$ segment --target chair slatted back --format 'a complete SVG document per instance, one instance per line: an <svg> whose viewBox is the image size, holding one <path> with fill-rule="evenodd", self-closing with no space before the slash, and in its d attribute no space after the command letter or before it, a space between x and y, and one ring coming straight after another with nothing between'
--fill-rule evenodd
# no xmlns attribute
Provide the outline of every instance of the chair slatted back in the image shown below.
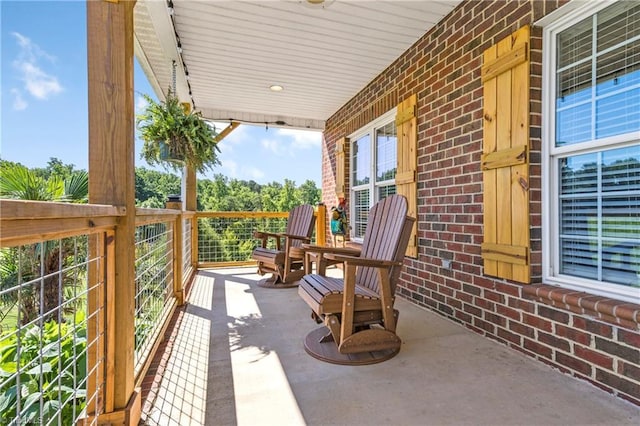
<svg viewBox="0 0 640 426"><path fill-rule="evenodd" d="M292 235L306 237L310 238L313 232L315 221L314 210L312 206L308 204L303 204L292 209L289 214L285 233ZM295 239L291 241L291 246L298 247L305 242Z"/></svg>
<svg viewBox="0 0 640 426"><path fill-rule="evenodd" d="M401 195L394 194L378 202L370 209L360 257L386 260L401 261L404 257L415 218L407 217L408 208L406 198ZM379 278L376 268L364 267L357 270L356 283L361 286L369 288L379 294ZM390 277L392 295L395 291L395 286L401 270L400 266L394 267L390 271Z"/></svg>

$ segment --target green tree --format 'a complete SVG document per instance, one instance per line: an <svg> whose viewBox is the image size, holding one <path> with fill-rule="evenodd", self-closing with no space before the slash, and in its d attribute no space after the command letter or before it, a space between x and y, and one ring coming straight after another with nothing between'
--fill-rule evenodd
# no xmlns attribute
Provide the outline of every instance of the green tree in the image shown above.
<svg viewBox="0 0 640 426"><path fill-rule="evenodd" d="M310 204L316 206L321 200L321 190L317 188L315 182L311 180L307 180L298 188L299 194L299 198L303 204Z"/></svg>
<svg viewBox="0 0 640 426"><path fill-rule="evenodd" d="M174 194L180 194L181 190L181 178L173 174L137 167L135 170L135 189L136 205L140 207L155 208L164 208L168 196Z"/></svg>

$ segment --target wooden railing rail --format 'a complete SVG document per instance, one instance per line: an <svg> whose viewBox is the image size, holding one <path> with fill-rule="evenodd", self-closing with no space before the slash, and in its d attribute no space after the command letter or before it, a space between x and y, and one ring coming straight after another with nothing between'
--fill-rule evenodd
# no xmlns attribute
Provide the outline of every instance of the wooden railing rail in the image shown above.
<svg viewBox="0 0 640 426"><path fill-rule="evenodd" d="M124 209L111 206L44 202L2 199L0 203L0 247L7 247L32 243L44 240L68 237L85 234L90 234L114 228L117 222L117 218L124 215Z"/></svg>

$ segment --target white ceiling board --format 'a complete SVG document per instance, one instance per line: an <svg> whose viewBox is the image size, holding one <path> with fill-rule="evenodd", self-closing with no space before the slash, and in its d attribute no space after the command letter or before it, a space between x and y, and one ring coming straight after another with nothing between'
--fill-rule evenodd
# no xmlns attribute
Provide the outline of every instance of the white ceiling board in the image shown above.
<svg viewBox="0 0 640 426"><path fill-rule="evenodd" d="M164 87L171 72L171 63L178 51L176 44L179 38L189 79L183 74L178 74L178 90L182 98L188 97L190 87L194 103L204 116L213 119L234 119L259 122L282 121L294 127L323 129L324 121L386 68L435 24L459 4L461 0L421 1L392 1L336 0L324 8L310 7L303 1L214 1L173 0L173 20L161 0L138 0L136 7L136 25L137 55L145 58L143 68L156 87ZM268 89L271 84L283 85L284 91L275 93ZM174 25L178 39L173 34Z"/></svg>

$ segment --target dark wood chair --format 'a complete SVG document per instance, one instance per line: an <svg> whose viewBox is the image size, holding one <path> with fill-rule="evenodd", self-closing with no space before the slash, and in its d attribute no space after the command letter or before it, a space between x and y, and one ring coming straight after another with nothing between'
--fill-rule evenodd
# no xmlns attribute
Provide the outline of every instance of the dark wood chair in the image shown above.
<svg viewBox="0 0 640 426"><path fill-rule="evenodd" d="M272 273L271 277L259 281L258 286L272 288L284 288L297 286L300 279L304 274L303 266L304 258L304 252L300 246L304 243L310 243L315 221L314 209L310 204L304 204L291 210L288 217L285 233L254 232L254 238L261 240L261 244L252 252L252 258L258 262L258 274ZM275 247L269 247L269 241L275 241Z"/></svg>
<svg viewBox="0 0 640 426"><path fill-rule="evenodd" d="M396 355L400 351L401 341L395 332L398 313L394 308L395 290L415 218L407 216L407 201L402 195L392 195L375 204L370 210L360 255L347 254L342 248L333 252L327 247L320 248L315 253L313 246L305 246L306 251L316 257L322 255L331 262L344 262L344 278L334 278L319 274L307 274L300 281L299 294L312 310L312 318L326 326L310 332L305 339L305 349L311 355L324 361L340 364L369 364L383 361Z"/></svg>

